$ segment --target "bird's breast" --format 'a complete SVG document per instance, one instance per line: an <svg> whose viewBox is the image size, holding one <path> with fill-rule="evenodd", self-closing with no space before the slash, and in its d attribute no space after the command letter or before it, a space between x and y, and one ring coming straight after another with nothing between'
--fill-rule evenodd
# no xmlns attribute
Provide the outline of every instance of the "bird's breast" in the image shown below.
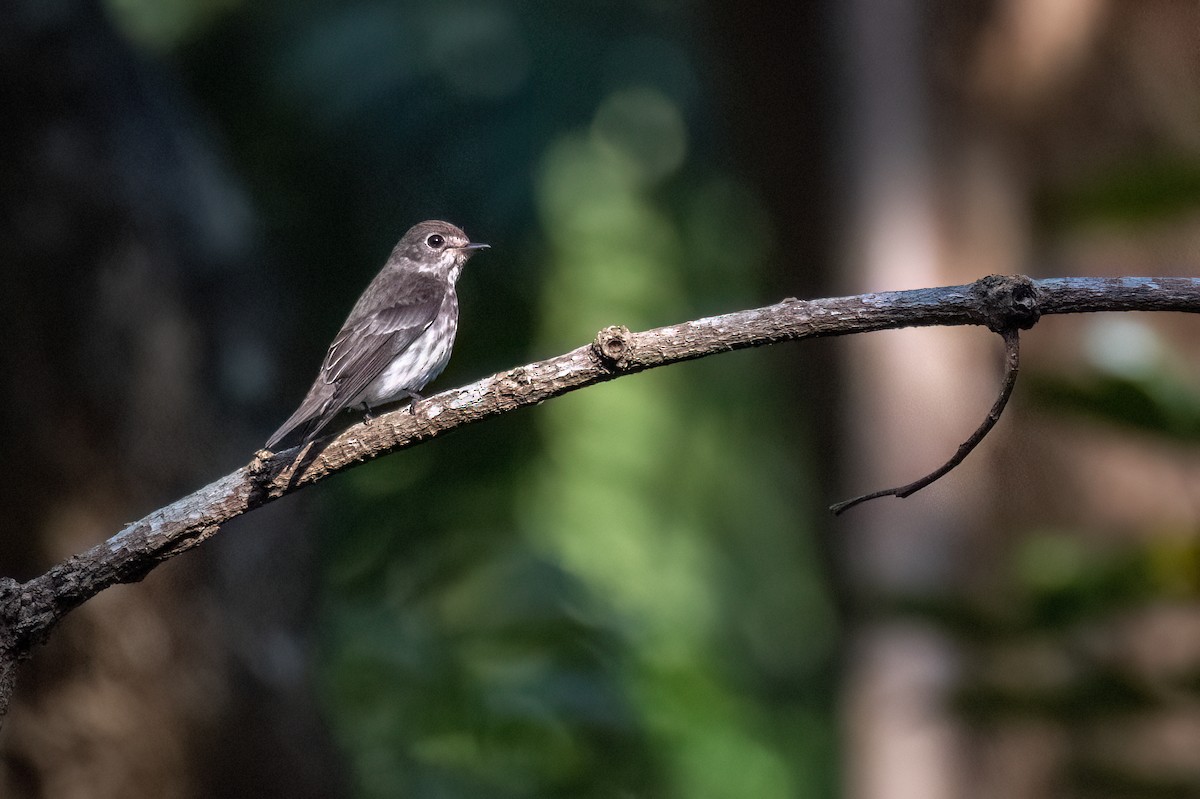
<svg viewBox="0 0 1200 799"><path fill-rule="evenodd" d="M419 392L442 372L449 361L457 329L458 304L455 296L451 292L430 325L405 349L396 356L375 381L370 384L360 397L351 402L352 406L364 403L372 407L389 403L407 397L410 392Z"/></svg>

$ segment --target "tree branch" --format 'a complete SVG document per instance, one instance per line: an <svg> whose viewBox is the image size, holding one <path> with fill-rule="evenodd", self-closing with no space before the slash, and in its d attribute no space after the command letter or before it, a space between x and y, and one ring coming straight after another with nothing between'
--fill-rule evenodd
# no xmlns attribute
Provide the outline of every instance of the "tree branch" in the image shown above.
<svg viewBox="0 0 1200 799"><path fill-rule="evenodd" d="M803 301L789 299L778 304L634 333L621 326L602 329L593 343L553 358L518 367L421 401L412 408L392 412L304 448L274 454L262 451L246 466L132 524L104 542L51 568L48 572L25 583L0 578L0 714L6 711L13 684L13 664L28 654L66 613L113 584L140 580L156 566L212 537L228 520L366 461L415 445L458 428L617 377L722 352L789 341L914 326L983 325L997 332L1029 328L1044 314L1108 311L1200 311L1200 278L1069 278L1035 281L1028 278L991 276L967 285Z"/></svg>

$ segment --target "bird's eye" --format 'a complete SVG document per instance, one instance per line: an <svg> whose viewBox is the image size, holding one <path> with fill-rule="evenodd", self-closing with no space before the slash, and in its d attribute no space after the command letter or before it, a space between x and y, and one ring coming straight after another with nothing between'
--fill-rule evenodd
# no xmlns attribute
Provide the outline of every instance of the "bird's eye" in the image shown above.
<svg viewBox="0 0 1200 799"><path fill-rule="evenodd" d="M445 243L445 239L439 234L431 234L426 241L427 245L434 249L441 248Z"/></svg>

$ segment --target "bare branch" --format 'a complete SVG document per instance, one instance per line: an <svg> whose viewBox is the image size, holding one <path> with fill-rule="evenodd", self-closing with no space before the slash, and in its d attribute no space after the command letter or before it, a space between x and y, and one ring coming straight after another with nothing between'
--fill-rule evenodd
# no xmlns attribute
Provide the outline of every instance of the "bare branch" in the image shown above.
<svg viewBox="0 0 1200 799"><path fill-rule="evenodd" d="M1031 327L1042 314L1102 311L1200 311L1200 278L1071 278L1037 281L1024 277L991 276L968 285L860 295L808 301L786 300L778 304L634 333L622 327L605 328L591 344L552 358L512 369L419 402L413 409L390 412L305 448L273 454L261 450L250 464L132 524L105 541L23 584L0 578L0 704L11 687L11 664L26 655L65 614L102 590L117 583L137 581L162 562L205 541L230 519L354 466L479 421L617 377L722 352L789 341L914 326L983 325L997 332Z"/></svg>

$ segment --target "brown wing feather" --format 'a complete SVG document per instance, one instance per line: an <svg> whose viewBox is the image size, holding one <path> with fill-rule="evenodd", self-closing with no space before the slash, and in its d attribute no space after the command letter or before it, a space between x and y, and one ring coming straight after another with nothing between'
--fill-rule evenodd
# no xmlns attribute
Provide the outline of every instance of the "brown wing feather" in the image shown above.
<svg viewBox="0 0 1200 799"><path fill-rule="evenodd" d="M269 439L266 445L270 450L297 428L305 427L303 441L311 440L375 379L433 322L446 291L439 281L428 279L411 286L398 302L359 316L361 309L357 306L330 346L318 377L298 409Z"/></svg>

